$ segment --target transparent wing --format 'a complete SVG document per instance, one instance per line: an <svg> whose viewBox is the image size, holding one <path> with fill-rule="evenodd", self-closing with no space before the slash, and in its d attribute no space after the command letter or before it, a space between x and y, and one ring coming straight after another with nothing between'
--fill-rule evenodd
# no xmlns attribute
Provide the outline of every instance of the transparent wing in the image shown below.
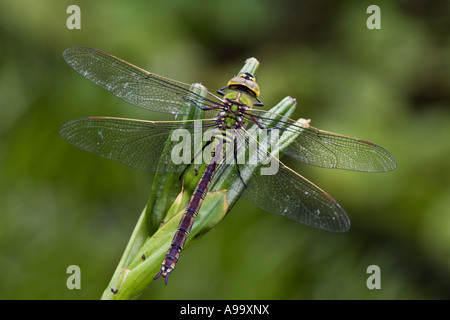
<svg viewBox="0 0 450 320"><path fill-rule="evenodd" d="M329 231L340 232L346 232L350 227L350 221L345 211L331 196L297 173L281 163L278 172L274 175L262 175L257 173L247 182L247 186L242 195L245 198L266 211L283 216L298 222L314 227Z"/></svg>
<svg viewBox="0 0 450 320"><path fill-rule="evenodd" d="M257 206L267 211L313 227L336 232L346 232L350 227L350 221L344 209L327 193L279 161L266 147L265 143L259 143L244 130L236 130L237 155L231 156L237 161L237 165L230 160L223 163L219 169L217 175L224 175L227 181L235 191L242 192L242 196ZM245 156L241 156L241 152L246 152ZM228 152L233 152L229 146ZM245 163L241 163L245 157Z"/></svg>
<svg viewBox="0 0 450 320"><path fill-rule="evenodd" d="M259 110L251 110L253 117L262 125L268 129L274 130L278 129L280 136L286 132L296 132L300 134L282 151L287 155L295 159L311 165L322 167L371 172L381 172L394 170L397 165L395 158L385 149L373 143L363 140L320 130L299 122L286 118L275 120L266 117L268 112Z"/></svg>
<svg viewBox="0 0 450 320"><path fill-rule="evenodd" d="M60 134L62 138L71 144L92 153L121 163L134 168L146 171L156 171L159 161L164 161L166 172L182 172L190 162L193 154L186 155L185 161L181 163L174 163L171 151L182 143L187 143L185 151L194 150L194 142L192 138L192 133L195 125L207 128L214 125L214 120L200 120L180 122L176 121L148 121L107 117L89 117L71 121L63 125L60 129ZM176 130L178 130L176 139L170 139ZM180 161L179 152L176 159Z"/></svg>
<svg viewBox="0 0 450 320"><path fill-rule="evenodd" d="M223 103L218 97L206 91L204 93L205 97L190 90L190 85L160 76L146 71L118 58L95 49L83 47L75 47L64 50L63 56L67 63L79 73L94 83L109 91L121 99L136 106L149 110L175 114L188 114L190 109L185 107L187 102L192 108L196 107L202 109L215 106Z"/></svg>

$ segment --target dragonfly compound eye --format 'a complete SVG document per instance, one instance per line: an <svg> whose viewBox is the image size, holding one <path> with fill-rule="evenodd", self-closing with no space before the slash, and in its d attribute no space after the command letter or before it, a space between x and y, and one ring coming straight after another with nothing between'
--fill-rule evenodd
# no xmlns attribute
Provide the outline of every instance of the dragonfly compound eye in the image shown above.
<svg viewBox="0 0 450 320"><path fill-rule="evenodd" d="M245 72L236 77L234 77L228 82L227 87L228 89L233 90L239 90L247 93L253 97L256 98L258 97L260 93L260 89L258 84L256 82L256 78L251 73L247 72Z"/></svg>

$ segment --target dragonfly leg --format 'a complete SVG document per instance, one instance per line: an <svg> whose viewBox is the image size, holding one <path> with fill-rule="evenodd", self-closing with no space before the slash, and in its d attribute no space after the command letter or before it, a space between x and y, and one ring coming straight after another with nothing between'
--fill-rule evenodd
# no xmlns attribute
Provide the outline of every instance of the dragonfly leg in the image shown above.
<svg viewBox="0 0 450 320"><path fill-rule="evenodd" d="M255 106L260 107L265 105L263 103L259 98L255 97L255 98L258 102L259 103L254 103L253 106Z"/></svg>
<svg viewBox="0 0 450 320"><path fill-rule="evenodd" d="M210 106L202 106L195 100L190 98L184 97L187 101L194 103L198 108L204 111L216 109L218 108L218 105Z"/></svg>
<svg viewBox="0 0 450 320"><path fill-rule="evenodd" d="M259 122L253 114L250 114L250 116L256 125L261 129L265 130L267 128L264 125Z"/></svg>
<svg viewBox="0 0 450 320"><path fill-rule="evenodd" d="M257 120L257 119L254 115L250 114L250 116L254 122L259 128L263 130L270 131L273 129L278 129L277 127L267 128ZM310 120L301 119L301 120L305 120L305 122L301 122L302 124L309 125Z"/></svg>
<svg viewBox="0 0 450 320"><path fill-rule="evenodd" d="M239 165L237 159L237 140L235 136L234 141L234 159L238 173L239 177L243 184L246 189L247 187L247 186L244 180L243 180Z"/></svg>
<svg viewBox="0 0 450 320"><path fill-rule="evenodd" d="M193 103L199 108L203 110L204 108L198 104L198 102L193 99L192 99L185 97L185 99Z"/></svg>
<svg viewBox="0 0 450 320"><path fill-rule="evenodd" d="M199 154L203 153L203 152L206 147L212 143L213 139L214 138L212 138L204 144L201 150L195 155L194 156L191 160L190 164L188 164L180 175L179 180L181 181L183 176L191 165L193 164L195 159Z"/></svg>
<svg viewBox="0 0 450 320"><path fill-rule="evenodd" d="M225 96L225 93L222 91L228 87L226 86L224 86L224 87L218 90L217 93L218 93L223 96Z"/></svg>

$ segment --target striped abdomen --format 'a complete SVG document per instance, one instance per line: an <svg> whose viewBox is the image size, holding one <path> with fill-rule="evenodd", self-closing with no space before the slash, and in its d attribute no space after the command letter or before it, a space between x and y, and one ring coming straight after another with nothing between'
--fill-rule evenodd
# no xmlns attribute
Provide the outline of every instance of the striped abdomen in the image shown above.
<svg viewBox="0 0 450 320"><path fill-rule="evenodd" d="M158 278L161 276L165 278L165 283L167 284L169 274L172 272L178 260L181 251L191 230L192 226L204 199L208 191L211 180L217 168L217 162L213 160L206 168L192 196L183 216L182 217L177 230L172 241L171 246L167 252L159 272L154 279Z"/></svg>

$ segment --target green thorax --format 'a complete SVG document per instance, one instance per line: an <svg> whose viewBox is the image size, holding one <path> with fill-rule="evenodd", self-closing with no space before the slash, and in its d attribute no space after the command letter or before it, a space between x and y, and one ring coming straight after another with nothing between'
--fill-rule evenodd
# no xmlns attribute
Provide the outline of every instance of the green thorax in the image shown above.
<svg viewBox="0 0 450 320"><path fill-rule="evenodd" d="M226 88L228 92L224 96L225 103L224 106L226 106L219 114L217 118L217 127L222 130L239 128L245 125L245 115L249 113L248 109L253 107L254 103L253 101L259 96L260 90L255 77L250 72L245 72L231 79L228 83Z"/></svg>
<svg viewBox="0 0 450 320"><path fill-rule="evenodd" d="M220 112L217 119L219 129L233 129L243 127L245 123L243 115L249 112L247 109L252 107L253 103L251 99L247 94L240 91L232 91L227 93L224 97L227 107Z"/></svg>

